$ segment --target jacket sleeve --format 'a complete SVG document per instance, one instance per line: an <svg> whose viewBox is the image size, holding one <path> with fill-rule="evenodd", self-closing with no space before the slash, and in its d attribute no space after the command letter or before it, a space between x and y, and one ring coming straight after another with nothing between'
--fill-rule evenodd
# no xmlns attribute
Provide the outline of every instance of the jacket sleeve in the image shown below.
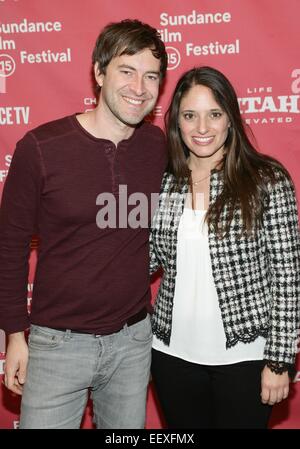
<svg viewBox="0 0 300 449"><path fill-rule="evenodd" d="M161 267L162 263L158 255L156 250L156 246L160 242L154 240L160 239L161 235L162 218L164 211L164 201L163 199L168 191L169 187L169 180L170 176L168 172L165 172L161 183L160 194L158 199L158 203L153 216L151 226L149 239L150 255L150 275L157 271Z"/></svg>
<svg viewBox="0 0 300 449"><path fill-rule="evenodd" d="M264 358L269 361L272 368L272 363L280 362L284 367L284 364L294 364L297 349L299 325L299 230L296 200L293 184L286 175L280 173L276 183L271 187L268 205L264 214L264 224L269 265L272 282L271 287L271 293L272 301L270 313L270 326L265 348Z"/></svg>
<svg viewBox="0 0 300 449"><path fill-rule="evenodd" d="M29 320L27 308L27 292L29 265L30 243L33 234L37 232L37 220L42 182L41 163L35 139L29 133L18 143L14 153L8 175L4 186L0 214L0 328L9 333L22 331L29 326Z"/></svg>
<svg viewBox="0 0 300 449"><path fill-rule="evenodd" d="M150 275L151 275L156 272L161 265L161 263L157 256L155 249L155 246L153 240L153 233L151 229L150 231L149 243L150 253Z"/></svg>

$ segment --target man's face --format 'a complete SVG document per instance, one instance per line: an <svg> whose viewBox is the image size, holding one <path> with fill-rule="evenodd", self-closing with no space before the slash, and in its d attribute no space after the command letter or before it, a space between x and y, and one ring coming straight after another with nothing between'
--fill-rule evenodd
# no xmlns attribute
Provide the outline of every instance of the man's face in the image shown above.
<svg viewBox="0 0 300 449"><path fill-rule="evenodd" d="M136 125L142 121L145 116L151 112L154 107L158 97L160 80L159 76L160 64L160 60L154 57L150 49L145 49L140 52L133 55L122 55L113 58L106 68L106 74L97 74L97 69L95 66L96 80L101 87L99 102L100 106L113 118L126 125Z"/></svg>

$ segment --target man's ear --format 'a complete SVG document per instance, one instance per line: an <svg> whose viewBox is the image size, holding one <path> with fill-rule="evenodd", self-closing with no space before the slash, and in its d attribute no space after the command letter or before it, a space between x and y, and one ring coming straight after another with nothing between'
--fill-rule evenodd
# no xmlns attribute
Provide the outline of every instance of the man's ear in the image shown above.
<svg viewBox="0 0 300 449"><path fill-rule="evenodd" d="M94 73L95 79L97 83L100 87L102 87L104 78L104 74L100 72L99 64L97 61L94 65Z"/></svg>

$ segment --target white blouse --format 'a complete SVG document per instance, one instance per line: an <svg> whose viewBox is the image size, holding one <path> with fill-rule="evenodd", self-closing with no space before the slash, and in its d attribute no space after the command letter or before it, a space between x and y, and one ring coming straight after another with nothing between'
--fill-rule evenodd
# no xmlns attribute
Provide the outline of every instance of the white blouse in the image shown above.
<svg viewBox="0 0 300 449"><path fill-rule="evenodd" d="M265 338L259 336L254 342L248 343L238 342L234 347L227 349L224 330L215 286L212 274L207 225L204 221L206 211L185 208L180 220L178 231L177 254L177 272L172 321L172 328L170 346L166 345L154 335L153 340L153 348L168 354L194 363L210 365L219 365L237 363L242 361L263 359L263 355L265 343Z"/></svg>

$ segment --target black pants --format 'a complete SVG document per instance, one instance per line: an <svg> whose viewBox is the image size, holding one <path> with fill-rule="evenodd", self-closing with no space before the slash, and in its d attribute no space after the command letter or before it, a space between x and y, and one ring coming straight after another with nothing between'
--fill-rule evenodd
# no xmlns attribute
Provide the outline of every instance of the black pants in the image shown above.
<svg viewBox="0 0 300 449"><path fill-rule="evenodd" d="M263 366L263 361L250 361L227 365L210 366L191 363L152 349L152 378L168 428L178 429L225 428L240 429L267 428L269 418L273 407L261 403L261 373Z"/></svg>

